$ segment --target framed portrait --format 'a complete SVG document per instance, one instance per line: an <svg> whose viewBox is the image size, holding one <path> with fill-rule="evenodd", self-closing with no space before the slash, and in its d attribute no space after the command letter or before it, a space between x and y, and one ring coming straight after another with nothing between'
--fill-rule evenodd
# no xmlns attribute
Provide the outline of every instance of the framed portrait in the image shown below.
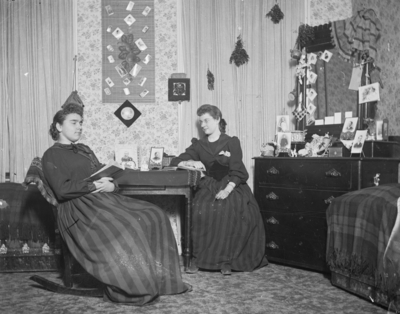
<svg viewBox="0 0 400 314"><path fill-rule="evenodd" d="M280 132L289 132L289 115L278 115L276 118L276 134Z"/></svg>
<svg viewBox="0 0 400 314"><path fill-rule="evenodd" d="M365 140L366 139L368 130L357 130L354 137L353 144L351 150L351 154L359 154L363 151L362 150Z"/></svg>
<svg viewBox="0 0 400 314"><path fill-rule="evenodd" d="M149 166L149 170L160 170L162 169L162 165L164 149L163 147L152 147L150 153Z"/></svg>
<svg viewBox="0 0 400 314"><path fill-rule="evenodd" d="M383 118L382 129L382 137L384 141L388 141L389 135L388 136L389 129L389 125L388 127L389 122L387 118L385 118L384 120Z"/></svg>
<svg viewBox="0 0 400 314"><path fill-rule="evenodd" d="M383 122L382 120L378 120L376 121L375 122L375 136L376 140L381 141L383 140L383 133L382 135L383 127Z"/></svg>
<svg viewBox="0 0 400 314"><path fill-rule="evenodd" d="M277 135L277 152L280 153L289 153L291 150L291 133L289 132L278 132Z"/></svg>
<svg viewBox="0 0 400 314"><path fill-rule="evenodd" d="M374 83L372 84L367 85L363 86L360 86L358 90L359 92L359 104L365 103L368 102L379 101L380 99L379 87L379 83Z"/></svg>
<svg viewBox="0 0 400 314"><path fill-rule="evenodd" d="M350 118L346 118L344 123L343 126L342 131L340 135L340 139L346 141L350 141L354 140L356 129L357 127L358 117L352 117Z"/></svg>
<svg viewBox="0 0 400 314"><path fill-rule="evenodd" d="M136 145L122 145L119 144L115 145L115 161L125 168L134 169L136 169L135 170L139 168L138 155L138 150Z"/></svg>
<svg viewBox="0 0 400 314"><path fill-rule="evenodd" d="M168 81L168 101L189 101L190 99L190 79L188 78L169 78Z"/></svg>

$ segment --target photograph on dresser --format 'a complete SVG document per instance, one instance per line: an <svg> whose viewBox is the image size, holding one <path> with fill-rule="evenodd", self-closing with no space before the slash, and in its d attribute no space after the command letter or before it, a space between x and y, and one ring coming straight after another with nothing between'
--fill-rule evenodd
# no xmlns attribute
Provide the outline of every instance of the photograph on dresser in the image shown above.
<svg viewBox="0 0 400 314"><path fill-rule="evenodd" d="M351 150L351 154L358 154L362 153L363 146L367 136L367 130L357 130L353 141Z"/></svg>
<svg viewBox="0 0 400 314"><path fill-rule="evenodd" d="M278 132L277 135L277 149L279 153L289 153L291 149L291 133L287 132Z"/></svg>
<svg viewBox="0 0 400 314"><path fill-rule="evenodd" d="M289 125L290 127L289 119L289 115L278 115L276 118L276 133L281 132L289 132Z"/></svg>

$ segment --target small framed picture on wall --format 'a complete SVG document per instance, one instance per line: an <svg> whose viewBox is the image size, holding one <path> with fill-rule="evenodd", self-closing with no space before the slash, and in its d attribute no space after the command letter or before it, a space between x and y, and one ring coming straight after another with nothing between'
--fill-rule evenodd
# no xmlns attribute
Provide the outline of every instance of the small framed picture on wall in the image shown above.
<svg viewBox="0 0 400 314"><path fill-rule="evenodd" d="M160 170L162 169L162 165L164 149L163 147L152 147L150 152L149 169L150 170Z"/></svg>
<svg viewBox="0 0 400 314"><path fill-rule="evenodd" d="M190 99L190 79L188 78L169 78L168 81L168 101L178 102L185 101L189 101Z"/></svg>

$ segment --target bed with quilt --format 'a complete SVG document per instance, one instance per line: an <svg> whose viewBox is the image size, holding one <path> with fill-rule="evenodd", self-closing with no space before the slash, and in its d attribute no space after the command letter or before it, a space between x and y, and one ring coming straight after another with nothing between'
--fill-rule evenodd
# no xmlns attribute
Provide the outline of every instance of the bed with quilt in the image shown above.
<svg viewBox="0 0 400 314"><path fill-rule="evenodd" d="M330 267L332 284L391 309L400 310L400 215L398 215L400 203L400 184L388 184L364 189L348 193L334 199L327 210L328 237L327 242L327 261Z"/></svg>

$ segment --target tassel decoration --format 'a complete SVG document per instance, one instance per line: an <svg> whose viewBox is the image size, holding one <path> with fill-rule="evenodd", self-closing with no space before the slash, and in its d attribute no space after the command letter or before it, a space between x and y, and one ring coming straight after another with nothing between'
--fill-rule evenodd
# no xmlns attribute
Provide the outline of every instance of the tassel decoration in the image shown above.
<svg viewBox="0 0 400 314"><path fill-rule="evenodd" d="M284 15L280 8L278 4L275 4L273 8L271 9L269 13L266 14L266 17L270 17L274 24L277 24L283 19Z"/></svg>
<svg viewBox="0 0 400 314"><path fill-rule="evenodd" d="M212 73L208 68L207 73L208 89L210 90L214 90L214 79L215 81L213 73Z"/></svg>
<svg viewBox="0 0 400 314"><path fill-rule="evenodd" d="M240 35L236 38L238 39L236 43L234 51L233 51L229 61L230 61L230 63L234 62L237 67L246 63L249 61L249 57L246 51L243 47L243 43L241 37L241 35Z"/></svg>

